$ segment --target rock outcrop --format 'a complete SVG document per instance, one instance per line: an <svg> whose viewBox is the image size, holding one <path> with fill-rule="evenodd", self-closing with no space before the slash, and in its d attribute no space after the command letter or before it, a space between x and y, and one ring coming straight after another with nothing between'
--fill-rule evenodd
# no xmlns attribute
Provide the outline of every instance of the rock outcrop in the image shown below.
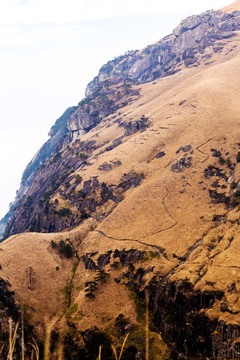
<svg viewBox="0 0 240 360"><path fill-rule="evenodd" d="M87 97L93 94L99 83L109 78L116 79L120 76L126 79L134 79L141 83L145 83L163 77L171 75L180 70L182 65L187 67L192 66L196 66L202 61L209 60L214 52L220 52L224 46L218 42L234 36L234 31L240 30L240 11L235 11L231 14L220 11L208 11L203 14L189 17L185 19L174 29L172 34L153 44L140 51L131 51L122 56L110 61L101 68L97 77L87 85L85 96Z"/></svg>
<svg viewBox="0 0 240 360"><path fill-rule="evenodd" d="M173 345L178 352L183 354L189 358L198 356L202 358L215 358L240 359L240 345L239 340L240 330L240 326L236 325L227 325L223 322L219 322L216 320L211 320L203 313L208 309L212 307L213 303L222 299L223 293L219 292L199 292L193 291L192 284L187 281L182 281L175 283L170 283L167 279L163 279L156 283L151 285L146 291L148 291L150 300L150 307L153 312L154 320L163 337L168 344Z"/></svg>

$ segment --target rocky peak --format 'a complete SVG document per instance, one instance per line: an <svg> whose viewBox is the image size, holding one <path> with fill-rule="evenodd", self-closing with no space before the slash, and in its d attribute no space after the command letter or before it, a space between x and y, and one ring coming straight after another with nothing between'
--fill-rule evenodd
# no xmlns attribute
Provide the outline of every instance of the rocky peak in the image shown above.
<svg viewBox="0 0 240 360"><path fill-rule="evenodd" d="M208 11L201 14L189 17L183 20L173 31L173 33L165 37L156 43L148 46L144 49L139 51L132 51L110 61L101 68L98 75L93 81L89 83L86 89L86 97L90 96L98 85L102 81L108 78L116 78L121 74L121 78L128 78L137 80L139 84L155 80L155 79L171 75L181 69L181 66L197 66L204 56L205 49L211 47L218 41L224 38L235 36L233 32L240 29L240 12L235 10L232 14L220 11Z"/></svg>
<svg viewBox="0 0 240 360"><path fill-rule="evenodd" d="M37 171L53 156L57 154L64 147L73 142L98 124L105 118L139 97L139 93L133 85L145 83L160 78L172 75L185 67L196 67L201 64L207 64L214 53L222 51L223 46L222 40L235 36L235 31L240 30L240 11L236 10L231 13L227 13L223 11L209 11L185 19L174 29L173 33L139 51L130 51L108 62L101 67L98 75L87 85L85 98L75 107L69 108L56 122L49 132L50 138L43 146L28 165L23 174L21 186L17 194L15 204L27 195ZM143 128L143 122L135 119L132 123L124 125L126 136Z"/></svg>

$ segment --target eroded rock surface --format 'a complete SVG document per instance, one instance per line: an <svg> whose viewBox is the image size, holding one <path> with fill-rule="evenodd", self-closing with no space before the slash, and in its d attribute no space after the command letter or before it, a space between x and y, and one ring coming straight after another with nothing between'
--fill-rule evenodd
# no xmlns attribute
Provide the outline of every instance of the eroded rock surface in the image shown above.
<svg viewBox="0 0 240 360"><path fill-rule="evenodd" d="M211 54L205 52L207 48L213 47L212 52L221 51L224 46L216 44L221 40L234 36L234 31L240 30L240 11L235 11L231 14L218 11L208 11L198 15L192 16L185 19L174 29L172 34L165 37L157 43L150 45L143 50L139 51L131 51L122 56L110 61L100 69L98 76L94 78L94 80L88 84L86 91L86 97L93 93L97 85L102 81L110 77L115 78L119 77L119 73L124 78L136 79L140 83L152 81L158 78L168 76L178 71L178 65L183 62L185 66L197 66L200 59L206 60L211 58Z"/></svg>

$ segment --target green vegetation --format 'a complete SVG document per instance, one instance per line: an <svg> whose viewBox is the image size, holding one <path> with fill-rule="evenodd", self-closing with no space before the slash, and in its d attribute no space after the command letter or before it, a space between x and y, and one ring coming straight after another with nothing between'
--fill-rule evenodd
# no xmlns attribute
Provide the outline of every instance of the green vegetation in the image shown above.
<svg viewBox="0 0 240 360"><path fill-rule="evenodd" d="M92 299L95 298L95 292L97 289L97 282L95 281L89 281L85 283L85 287L86 287L84 291L86 292L85 296Z"/></svg>
<svg viewBox="0 0 240 360"><path fill-rule="evenodd" d="M232 163L229 157L226 161L227 165L230 169L233 169L234 168Z"/></svg>
<svg viewBox="0 0 240 360"><path fill-rule="evenodd" d="M52 162L55 163L59 160L62 156L60 152L56 153L53 157Z"/></svg>
<svg viewBox="0 0 240 360"><path fill-rule="evenodd" d="M235 189L237 186L238 185L237 182L233 182L231 185L231 189Z"/></svg>
<svg viewBox="0 0 240 360"><path fill-rule="evenodd" d="M24 204L23 203L23 207L24 209L29 208L29 205L30 207L33 203L33 200L31 196L28 196L28 197Z"/></svg>
<svg viewBox="0 0 240 360"><path fill-rule="evenodd" d="M62 290L63 295L64 293L65 303L68 309L69 305L70 307L71 301L71 296L73 288L73 284L72 281L68 281L64 288Z"/></svg>
<svg viewBox="0 0 240 360"><path fill-rule="evenodd" d="M82 182L82 178L78 173L75 177L75 182L77 183L81 183Z"/></svg>
<svg viewBox="0 0 240 360"><path fill-rule="evenodd" d="M85 105L89 104L91 102L92 98L91 97L87 97L83 99L77 104L82 107Z"/></svg>
<svg viewBox="0 0 240 360"><path fill-rule="evenodd" d="M78 307L76 303L73 304L67 309L66 314L67 317L70 317L77 311Z"/></svg>
<svg viewBox="0 0 240 360"><path fill-rule="evenodd" d="M186 279L187 280L183 280L181 284L181 286L182 290L186 292L191 291L192 291L194 286L193 285L190 281Z"/></svg>
<svg viewBox="0 0 240 360"><path fill-rule="evenodd" d="M153 80L154 80L160 77L161 73L159 70L155 70L157 71L153 71Z"/></svg>
<svg viewBox="0 0 240 360"><path fill-rule="evenodd" d="M113 65L109 62L108 63L101 67L100 72L103 72L109 75L110 73L113 69Z"/></svg>
<svg viewBox="0 0 240 360"><path fill-rule="evenodd" d="M238 154L236 156L237 163L239 163L240 161L240 152L238 152Z"/></svg>
<svg viewBox="0 0 240 360"><path fill-rule="evenodd" d="M233 195L233 202L232 200L233 206L236 206L240 204L240 190L236 190Z"/></svg>
<svg viewBox="0 0 240 360"><path fill-rule="evenodd" d="M103 269L99 269L97 272L96 277L95 275L94 280L86 282L85 285L85 296L89 298L94 299L95 297L95 293L98 288L98 283L102 284L106 283L108 279L111 276Z"/></svg>
<svg viewBox="0 0 240 360"><path fill-rule="evenodd" d="M101 269L97 271L97 274L94 279L96 282L100 282L101 284L106 283L108 278L109 278L110 275L103 269Z"/></svg>
<svg viewBox="0 0 240 360"><path fill-rule="evenodd" d="M86 160L88 157L86 154L82 153L80 153L79 156L81 160Z"/></svg>
<svg viewBox="0 0 240 360"><path fill-rule="evenodd" d="M84 190L81 190L77 192L77 197L80 198L84 199L86 196L86 194L82 191Z"/></svg>
<svg viewBox="0 0 240 360"><path fill-rule="evenodd" d="M81 219L83 220L88 218L89 216L86 212L86 210L84 209L82 210L81 211Z"/></svg>
<svg viewBox="0 0 240 360"><path fill-rule="evenodd" d="M226 161L223 157L220 156L219 159L219 163L220 165L224 165Z"/></svg>
<svg viewBox="0 0 240 360"><path fill-rule="evenodd" d="M119 261L114 261L110 266L112 267L110 268L117 269L118 269L120 264Z"/></svg>
<svg viewBox="0 0 240 360"><path fill-rule="evenodd" d="M66 258L72 258L74 254L74 252L72 246L68 243L66 244L63 239L58 243L57 243L53 240L52 239L51 244L52 248L57 250L59 254L65 257Z"/></svg>
<svg viewBox="0 0 240 360"><path fill-rule="evenodd" d="M56 210L56 214L63 217L70 216L72 213L71 209L67 207L62 207Z"/></svg>

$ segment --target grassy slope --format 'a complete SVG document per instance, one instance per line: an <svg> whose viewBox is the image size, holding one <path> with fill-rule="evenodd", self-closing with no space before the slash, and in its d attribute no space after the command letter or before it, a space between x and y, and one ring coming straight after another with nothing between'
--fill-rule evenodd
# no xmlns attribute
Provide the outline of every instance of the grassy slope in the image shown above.
<svg viewBox="0 0 240 360"><path fill-rule="evenodd" d="M90 160L92 165L79 173L85 181L96 175L101 183L105 181L108 185L118 183L124 173L132 171L144 174L145 178L141 186L127 192L123 201L101 222L94 219L90 219L73 231L59 234L40 234L28 233L11 237L1 244L0 261L2 267L1 276L9 280L18 300L29 305L32 321L39 324L39 333L45 315L51 317L56 314L61 317L66 309L63 291L64 286L71 280L73 264L77 259L67 260L62 258L51 248L50 241L70 238L79 255L94 252L105 253L109 250L138 248L147 251L153 250L156 246L164 249L166 256L149 260L158 274L163 275L174 269L172 279L187 278L194 283L196 289L222 290L226 291L226 299L234 311L239 311L240 303L238 292L233 294L229 290L233 282L238 290L240 279L238 265L239 239L237 222L240 214L236 209L228 213L224 204L212 204L208 191L214 179L204 179L204 170L211 164L224 169L227 177L233 176L235 181L240 181L240 165L236 164L233 174L227 165L219 166L218 159L212 157L211 148L219 150L235 164L240 134L239 99L240 82L237 76L240 70L239 37L230 43L226 43L221 56L217 55L214 63L206 67L187 69L169 78L141 86L141 97L116 114L117 118L127 121L138 119L143 113L152 123L144 133L137 133L125 139L122 144L111 151L100 153L104 146L93 153ZM84 284L96 275L91 271L86 271L81 260L73 277L73 286L71 304L77 303L77 310L73 314L80 330L94 325L104 326L121 312L135 321L134 304L124 286L116 284L113 279L117 274L107 266L111 274L110 280L98 290L96 300L89 302L84 295ZM123 129L116 125L114 116L111 116L83 137L83 140L93 139L103 144L107 144L123 134ZM188 144L192 146L192 166L180 173L175 173L170 170L172 165L183 156L184 152L176 153L179 148ZM208 315L235 323L236 315L220 311L220 305L216 303ZM114 159L120 160L122 165L107 172L97 170L99 166ZM220 224L213 222L212 217L216 215L227 214L227 222ZM155 157L161 150L167 154L161 159ZM188 255L186 261L182 262L179 258ZM30 268L32 268L32 284L30 285ZM199 246L187 253L194 244ZM225 191L230 191L230 185L222 183L228 187Z"/></svg>

